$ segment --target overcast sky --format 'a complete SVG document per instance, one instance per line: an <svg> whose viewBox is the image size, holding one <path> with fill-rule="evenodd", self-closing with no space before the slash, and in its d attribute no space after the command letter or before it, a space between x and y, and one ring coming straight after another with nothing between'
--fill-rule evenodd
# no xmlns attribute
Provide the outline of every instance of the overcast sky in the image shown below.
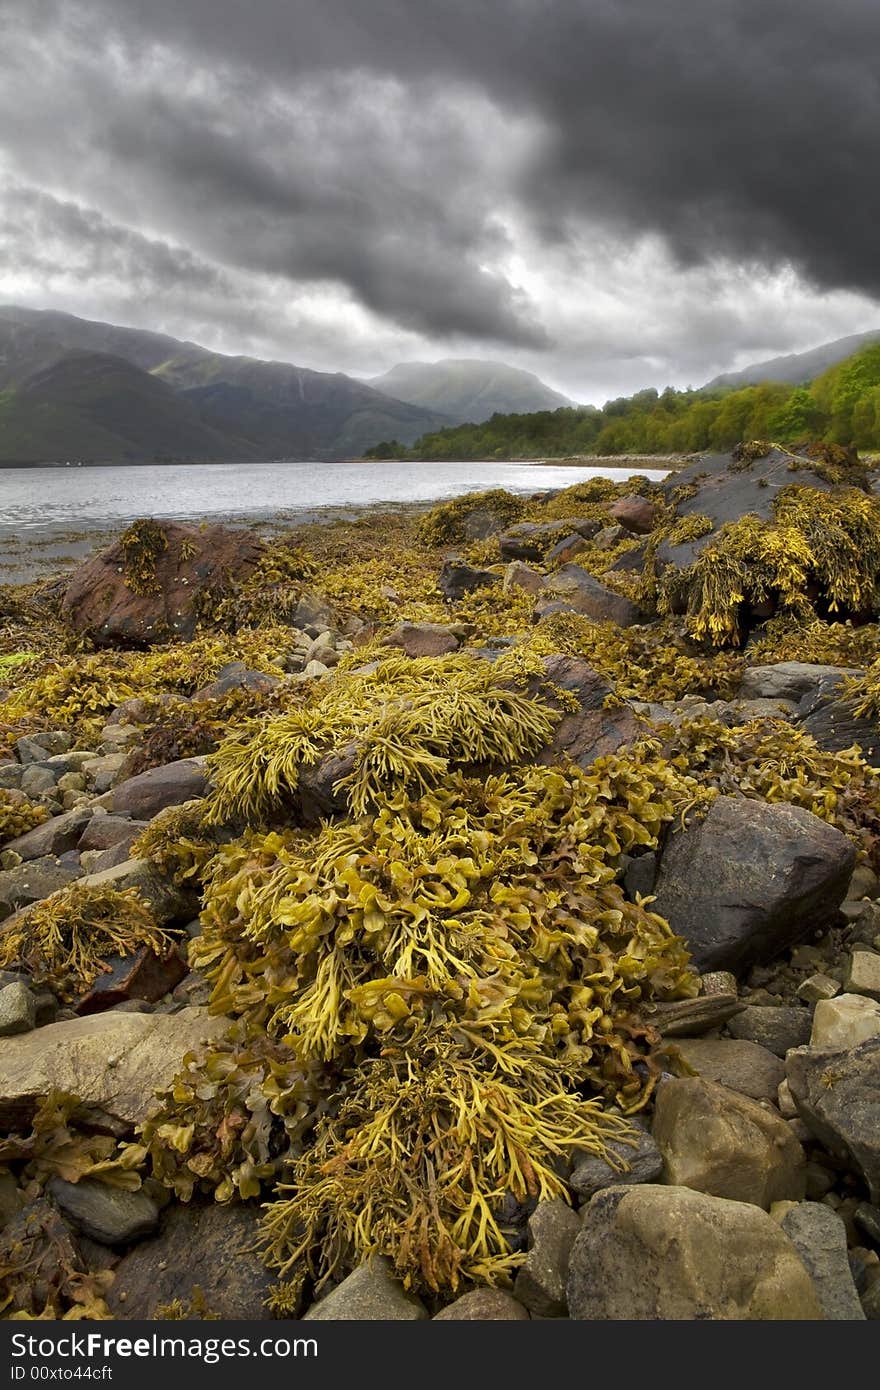
<svg viewBox="0 0 880 1390"><path fill-rule="evenodd" d="M880 64L880 4L875 0L550 0L0 0L0 300L162 330L225 351L282 358L307 366L368 376L403 360L487 356L526 367L575 399L596 402L649 385L700 385L719 371L880 325Z"/></svg>

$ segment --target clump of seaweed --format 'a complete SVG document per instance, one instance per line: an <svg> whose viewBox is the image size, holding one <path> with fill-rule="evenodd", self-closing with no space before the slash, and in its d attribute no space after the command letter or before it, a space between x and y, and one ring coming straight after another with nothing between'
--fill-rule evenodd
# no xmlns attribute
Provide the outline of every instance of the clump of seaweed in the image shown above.
<svg viewBox="0 0 880 1390"><path fill-rule="evenodd" d="M793 486L783 489L775 500L773 522L750 515L725 525L685 571L669 568L658 576L652 574L645 588L654 592L660 612L671 612L685 595L688 630L697 639L719 646L741 644L744 612L764 606L805 621L814 616L867 614L876 612L880 571L880 500L850 487L823 494L810 487Z"/></svg>
<svg viewBox="0 0 880 1390"><path fill-rule="evenodd" d="M321 1067L303 1067L283 1044L260 1033L239 1031L235 1040L216 1045L200 1060L190 1057L168 1091L159 1096L159 1107L143 1125L136 1144L127 1147L126 1162L139 1165L149 1159L153 1176L187 1202L196 1190L211 1194L218 1202L249 1199L272 1187L281 1175L284 1162L302 1150L302 1136L313 1126L321 1087Z"/></svg>
<svg viewBox="0 0 880 1390"><path fill-rule="evenodd" d="M47 1202L36 1202L24 1209L0 1234L0 1316L8 1320L55 1319L75 1320L79 1319L102 1320L112 1317L104 1297L114 1278L112 1270L91 1271L65 1223L56 1209Z"/></svg>
<svg viewBox="0 0 880 1390"><path fill-rule="evenodd" d="M162 591L156 573L156 564L168 548L167 534L161 525L152 519L141 519L129 526L122 535L120 542L123 552L123 570L126 586L139 596L147 596Z"/></svg>
<svg viewBox="0 0 880 1390"><path fill-rule="evenodd" d="M417 530L417 539L423 545L437 547L478 538L478 532L472 528L477 513L491 513L494 530L501 530L522 518L527 510L526 501L501 488L478 493L470 493L434 507L421 518Z"/></svg>
<svg viewBox="0 0 880 1390"><path fill-rule="evenodd" d="M851 622L826 622L814 617L801 622L789 615L780 615L767 622L749 644L749 660L753 664L795 661L862 668L880 659L880 624L872 623L856 625Z"/></svg>
<svg viewBox="0 0 880 1390"><path fill-rule="evenodd" d="M230 834L206 820L207 802L203 799L194 799L166 809L158 813L131 846L131 857L150 860L179 887L196 887L205 870L221 844L229 840Z"/></svg>
<svg viewBox="0 0 880 1390"><path fill-rule="evenodd" d="M9 841L15 839L49 820L49 812L46 807L30 801L22 792L0 789L0 846Z"/></svg>
<svg viewBox="0 0 880 1390"><path fill-rule="evenodd" d="M464 653L439 659L390 656L370 675L345 674L309 707L236 729L208 759L214 780L210 816L219 823L237 818L256 825L273 815L292 811L301 772L333 754L341 758L337 785L343 788L352 814L361 815L394 788L423 789L439 783L456 765L516 763L536 753L549 739L559 715L544 702L508 686L490 664Z"/></svg>
<svg viewBox="0 0 880 1390"><path fill-rule="evenodd" d="M135 889L121 890L73 883L17 914L0 937L0 966L22 965L37 981L49 983L62 999L74 998L110 968L105 962L110 954L128 955L145 945L161 956L169 950L175 939L157 924L152 914Z"/></svg>
<svg viewBox="0 0 880 1390"><path fill-rule="evenodd" d="M576 1147L601 1155L611 1154L607 1142L628 1135L627 1126L596 1104L564 1091L551 1064L537 1056L515 1076L489 1071L465 1051L435 1044L419 1058L396 1052L359 1071L340 1098L338 1112L320 1121L314 1143L293 1166L290 1181L278 1189L293 1195L270 1204L263 1224L266 1253L285 1279L307 1268L319 1286L354 1260L376 1252L389 1253L405 1285L454 1291L463 1280L492 1284L507 1280L525 1256L512 1253L497 1220L505 1195L543 1200L564 1196L566 1190L552 1163Z"/></svg>
<svg viewBox="0 0 880 1390"><path fill-rule="evenodd" d="M650 626L623 629L611 622L598 623L578 613L555 613L541 619L523 644L533 651L547 655L556 652L582 657L613 684L618 698L643 701L675 700L687 694L698 693L717 698L732 698L741 681L745 663L739 655L727 652L703 654L672 617Z"/></svg>
<svg viewBox="0 0 880 1390"><path fill-rule="evenodd" d="M707 717L682 722L663 736L672 762L702 784L725 795L736 794L769 802L797 805L841 829L869 857L876 860L880 843L880 771L868 766L855 748L833 753L822 749L811 735L784 720L761 718L729 728Z"/></svg>
<svg viewBox="0 0 880 1390"><path fill-rule="evenodd" d="M39 1101L27 1133L6 1132L0 1140L0 1163L8 1165L15 1170L17 1181L25 1199L32 1202L40 1195L49 1179L56 1176L74 1184L84 1177L101 1181L114 1188L134 1191L141 1187L141 1177L110 1135L84 1131L76 1121L81 1120L82 1101L76 1096L54 1089Z"/></svg>

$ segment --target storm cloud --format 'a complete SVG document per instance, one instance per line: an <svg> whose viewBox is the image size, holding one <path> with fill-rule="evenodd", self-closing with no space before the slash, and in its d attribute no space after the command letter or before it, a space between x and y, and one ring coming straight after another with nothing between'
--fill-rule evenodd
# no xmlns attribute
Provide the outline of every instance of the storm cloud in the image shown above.
<svg viewBox="0 0 880 1390"><path fill-rule="evenodd" d="M701 381L720 368L877 325L880 120L880 10L859 0L840 0L833 10L815 0L612 0L175 0L0 0L5 38L0 66L0 171L9 189L0 218L0 286L50 300L37 237L15 234L16 223L54 227L55 292L66 272L65 306L81 312L92 285L92 315L124 310L127 283L139 322L192 336L203 325L219 346L294 355L306 364L376 372L401 355L506 355L582 397L653 383Z"/></svg>

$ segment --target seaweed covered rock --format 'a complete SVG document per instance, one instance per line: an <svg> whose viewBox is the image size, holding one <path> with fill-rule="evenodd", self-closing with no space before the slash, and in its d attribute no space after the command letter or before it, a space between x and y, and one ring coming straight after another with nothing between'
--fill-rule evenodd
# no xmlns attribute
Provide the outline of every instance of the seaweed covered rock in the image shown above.
<svg viewBox="0 0 880 1390"><path fill-rule="evenodd" d="M739 644L753 627L778 613L799 617L870 619L877 611L877 580L880 573L880 501L864 489L864 471L855 464L836 464L795 454L779 446L754 442L730 456L705 456L667 485L668 515L653 535L641 592L664 612L685 613L691 634L714 645Z"/></svg>
<svg viewBox="0 0 880 1390"><path fill-rule="evenodd" d="M230 579L243 580L255 567L266 549L263 542L245 531L217 525L196 526L179 522L142 520L132 524L119 540L79 567L68 584L62 607L63 615L77 635L87 635L99 646L148 646L173 636L192 637L199 613L199 602L211 588L228 586Z"/></svg>
<svg viewBox="0 0 880 1390"><path fill-rule="evenodd" d="M596 758L615 752L644 734L648 727L626 703L609 700L613 688L582 659L559 654L546 657L543 662L544 674L532 680L530 687L535 694L543 687L549 704L559 706L562 716L554 731L551 743L537 754L536 762L546 765L568 757L581 767L588 767ZM574 698L576 709L562 702L566 693Z"/></svg>
<svg viewBox="0 0 880 1390"><path fill-rule="evenodd" d="M873 676L869 673L861 679L843 672L828 675L803 697L798 708L802 726L822 748L837 752L857 744L866 760L873 766L880 766L880 726L877 721L877 702L867 694L869 681L877 679L876 669L872 667Z"/></svg>
<svg viewBox="0 0 880 1390"><path fill-rule="evenodd" d="M611 621L624 628L644 622L644 614L632 601L603 584L578 564L568 563L546 579L534 611L535 622L554 613L575 613L582 614L598 622Z"/></svg>
<svg viewBox="0 0 880 1390"><path fill-rule="evenodd" d="M438 587L445 598L454 603L466 594L485 587L501 584L501 576L489 570L477 568L455 557L445 559L438 581Z"/></svg>
<svg viewBox="0 0 880 1390"><path fill-rule="evenodd" d="M737 971L772 958L819 927L829 925L846 892L855 861L855 850L845 835L807 811L793 805L770 805L744 798L725 796L717 798L704 818L671 835L662 854L657 882L655 910L667 918L675 931L687 941L699 970L729 969Z"/></svg>
<svg viewBox="0 0 880 1390"><path fill-rule="evenodd" d="M648 1185L611 1187L597 1194L585 1210L583 1228L573 1247L567 1287L569 1314L572 1319L655 1320L821 1320L824 1316L813 1283L793 1244L768 1214L754 1205L703 1194L684 1187Z"/></svg>

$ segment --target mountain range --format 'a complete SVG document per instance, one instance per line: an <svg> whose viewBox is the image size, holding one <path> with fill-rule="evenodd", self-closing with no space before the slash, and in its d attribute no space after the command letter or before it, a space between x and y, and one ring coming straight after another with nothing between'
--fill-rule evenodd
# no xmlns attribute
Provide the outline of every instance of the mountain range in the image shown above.
<svg viewBox="0 0 880 1390"><path fill-rule="evenodd" d="M3 305L0 309L0 463L191 461L294 459L328 460L361 456L368 447L387 437L409 445L423 433L472 420L479 423L497 410L538 409L566 402L532 375L501 364L475 361L404 365L369 383L340 373L321 373L290 364L222 354L165 335L87 320L58 312Z"/></svg>
<svg viewBox="0 0 880 1390"><path fill-rule="evenodd" d="M770 382L798 385L808 383L829 369L880 338L880 329L838 339L801 353L777 357L751 365L741 370L718 375L702 389L709 390L720 388L738 388Z"/></svg>

